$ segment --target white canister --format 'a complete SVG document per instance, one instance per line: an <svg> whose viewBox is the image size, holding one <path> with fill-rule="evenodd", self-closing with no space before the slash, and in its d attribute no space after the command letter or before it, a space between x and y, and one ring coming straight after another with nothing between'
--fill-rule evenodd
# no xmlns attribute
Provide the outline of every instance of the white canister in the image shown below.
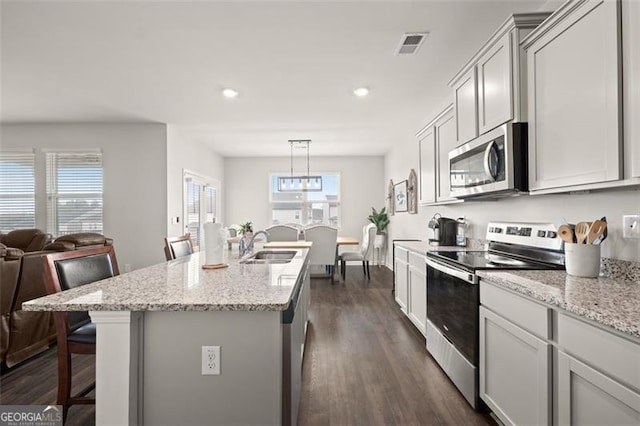
<svg viewBox="0 0 640 426"><path fill-rule="evenodd" d="M565 262L566 272L570 275L580 277L584 277L593 278L598 277L600 270L600 256L601 254L600 245L588 244L565 243Z"/></svg>

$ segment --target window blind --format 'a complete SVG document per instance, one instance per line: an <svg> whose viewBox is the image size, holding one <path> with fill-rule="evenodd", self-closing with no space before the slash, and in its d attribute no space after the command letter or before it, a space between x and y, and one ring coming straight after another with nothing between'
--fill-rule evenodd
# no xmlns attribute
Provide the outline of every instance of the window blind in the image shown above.
<svg viewBox="0 0 640 426"><path fill-rule="evenodd" d="M5 232L19 228L35 228L35 182L34 165L35 157L33 152L0 152L0 231Z"/></svg>
<svg viewBox="0 0 640 426"><path fill-rule="evenodd" d="M86 153L74 152L70 153L60 152L51 152L46 154L47 206L47 231L55 236L81 232L92 232L103 233L103 179L102 154L96 152Z"/></svg>

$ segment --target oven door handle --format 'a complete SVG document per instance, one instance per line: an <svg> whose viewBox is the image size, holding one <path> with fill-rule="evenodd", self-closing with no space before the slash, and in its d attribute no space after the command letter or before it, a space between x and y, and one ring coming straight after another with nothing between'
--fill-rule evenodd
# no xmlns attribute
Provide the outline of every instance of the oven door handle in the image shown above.
<svg viewBox="0 0 640 426"><path fill-rule="evenodd" d="M428 257L426 260L426 264L434 269L460 279L471 284L478 284L478 277L474 274L468 272L455 269L437 262L430 260Z"/></svg>

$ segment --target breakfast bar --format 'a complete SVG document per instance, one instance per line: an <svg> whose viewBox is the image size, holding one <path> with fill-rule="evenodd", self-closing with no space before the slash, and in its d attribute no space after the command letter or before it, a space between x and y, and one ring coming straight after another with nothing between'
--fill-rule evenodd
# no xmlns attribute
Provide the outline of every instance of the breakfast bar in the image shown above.
<svg viewBox="0 0 640 426"><path fill-rule="evenodd" d="M262 250L263 258L241 259L230 251L224 261L230 266L220 269L203 269L204 254L195 254L24 303L23 309L34 311L88 311L97 328L96 371L96 423L100 425L117 424L289 424L297 415L304 340L309 299L308 249L288 249L292 259L269 261L269 254L277 250ZM219 358L213 361L220 374L205 374L206 360L204 347L219 347Z"/></svg>

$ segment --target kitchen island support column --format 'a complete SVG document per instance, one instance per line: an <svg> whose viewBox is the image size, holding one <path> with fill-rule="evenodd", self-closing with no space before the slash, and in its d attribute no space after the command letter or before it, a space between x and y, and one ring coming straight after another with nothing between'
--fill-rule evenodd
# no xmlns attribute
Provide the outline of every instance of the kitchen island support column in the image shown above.
<svg viewBox="0 0 640 426"><path fill-rule="evenodd" d="M139 312L121 311L91 311L90 316L97 329L96 362L96 425L143 425L142 412L142 355L143 314Z"/></svg>

